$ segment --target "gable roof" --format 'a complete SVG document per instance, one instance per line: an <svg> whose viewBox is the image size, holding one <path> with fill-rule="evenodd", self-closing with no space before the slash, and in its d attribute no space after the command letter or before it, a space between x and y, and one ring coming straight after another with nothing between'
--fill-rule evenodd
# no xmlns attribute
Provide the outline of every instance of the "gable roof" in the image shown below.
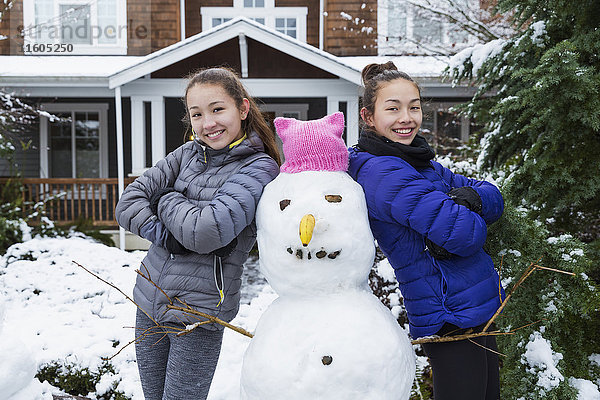
<svg viewBox="0 0 600 400"><path fill-rule="evenodd" d="M310 64L340 77L357 85L361 84L360 71L342 62L338 57L274 30L245 17L238 17L211 29L188 38L144 57L136 63L128 66L109 76L109 89L120 86L189 57L237 37L241 35L251 38Z"/></svg>

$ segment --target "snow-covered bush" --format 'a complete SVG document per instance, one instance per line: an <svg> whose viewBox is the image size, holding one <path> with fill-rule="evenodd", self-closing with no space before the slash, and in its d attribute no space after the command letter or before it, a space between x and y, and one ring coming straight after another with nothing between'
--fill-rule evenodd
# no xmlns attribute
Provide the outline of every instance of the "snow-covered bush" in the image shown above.
<svg viewBox="0 0 600 400"><path fill-rule="evenodd" d="M130 400L123 392L116 390L118 384L120 379L116 377L114 367L107 361L99 367L97 371L92 371L87 368L83 368L75 364L69 363L54 362L41 367L36 375L37 379L42 382L46 381L55 387L60 389L69 394L77 396L86 396L90 394L98 394L95 398L99 400Z"/></svg>
<svg viewBox="0 0 600 400"><path fill-rule="evenodd" d="M480 153L477 163L480 174L492 175L501 188L506 204L503 218L489 227L486 247L501 271L503 285L509 293L531 263L574 273L574 276L547 270L536 270L515 292L497 322L502 329L514 329L528 323L535 324L499 339L500 351L505 354L501 371L502 399L556 399L599 398L600 374L597 361L600 325L600 228L600 71L600 21L589 17L598 11L598 2L579 2L520 0L498 0L499 11L514 13L518 33L510 38L493 41L467 49L453 57L448 72L456 84L466 80L479 86L477 93L462 109L484 126L480 138Z"/></svg>
<svg viewBox="0 0 600 400"><path fill-rule="evenodd" d="M498 337L499 349L506 357L502 357L501 380L502 399L576 399L578 390L590 390L588 385L600 387L600 366L594 357L600 347L600 339L597 334L600 329L600 247L595 243L590 244L582 242L571 234L558 234L546 228L552 219L540 221L532 217L531 206L522 200L516 205L507 187L504 170L485 171L482 175L473 161L443 157L436 159L451 170L469 177L490 180L500 187L505 199L505 211L500 220L489 226L485 249L491 255L498 270L506 293L510 293L531 263L575 274L574 276L548 270L537 270L524 281L515 291L496 323L502 329L508 331L532 323L536 324L516 331L513 335Z"/></svg>
<svg viewBox="0 0 600 400"><path fill-rule="evenodd" d="M600 271L596 253L589 246L570 235L553 236L542 224L528 217L523 209L518 209L509 203L501 220L489 227L486 247L500 270L501 279L507 293L511 292L523 274L532 263L545 267L573 273L573 275L547 270L536 270L516 289L503 312L496 321L500 328L508 331L534 322L532 326L517 330L513 335L503 336L498 339L500 351L505 355L501 372L503 399L577 399L577 391L570 383L574 380L584 380L591 384L600 382L600 374L590 357L600 349L600 339L597 334L600 330L600 294L597 281Z"/></svg>

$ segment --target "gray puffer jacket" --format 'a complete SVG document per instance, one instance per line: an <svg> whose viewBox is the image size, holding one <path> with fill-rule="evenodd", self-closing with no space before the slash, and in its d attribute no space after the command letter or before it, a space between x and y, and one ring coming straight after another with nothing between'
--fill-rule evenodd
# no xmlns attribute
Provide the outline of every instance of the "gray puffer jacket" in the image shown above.
<svg viewBox="0 0 600 400"><path fill-rule="evenodd" d="M242 267L256 239L255 210L265 185L277 176L279 169L276 162L264 152L264 146L258 135L253 132L239 144L219 150L214 150L195 141L188 142L172 152L128 186L117 204L115 212L118 223L130 232L153 240L157 230L168 230L190 253L172 255L156 241L151 245L140 269L177 305L181 305L176 298L196 309L228 321L234 318L239 307ZM193 323L198 321L168 307L169 300L160 290L145 278L138 276L134 290L134 299L139 306L161 324ZM156 217L149 208L149 199L157 190L170 187L176 190L161 196ZM236 237L238 242L231 254L221 259L210 252L228 245ZM222 329L221 325L207 324L204 329ZM222 294L218 289L222 284Z"/></svg>

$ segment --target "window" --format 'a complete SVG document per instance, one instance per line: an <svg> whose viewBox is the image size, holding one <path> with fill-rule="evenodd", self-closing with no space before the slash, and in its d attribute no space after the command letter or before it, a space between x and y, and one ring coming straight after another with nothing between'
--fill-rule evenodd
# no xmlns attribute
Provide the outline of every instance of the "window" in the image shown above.
<svg viewBox="0 0 600 400"><path fill-rule="evenodd" d="M275 18L275 26L276 30L289 36L296 38L296 18Z"/></svg>
<svg viewBox="0 0 600 400"><path fill-rule="evenodd" d="M64 54L127 54L127 46L126 2L113 0L24 0L23 6L25 53L48 53L46 49L70 49ZM55 50L51 54L59 54Z"/></svg>
<svg viewBox="0 0 600 400"><path fill-rule="evenodd" d="M244 16L277 31L305 42L306 40L306 20L308 11L307 7L275 7L274 0L233 0L233 7L201 7L202 22L203 30L207 30L238 16Z"/></svg>
<svg viewBox="0 0 600 400"><path fill-rule="evenodd" d="M244 0L244 7L247 8L252 8L256 7L256 8L265 6L264 0Z"/></svg>
<svg viewBox="0 0 600 400"><path fill-rule="evenodd" d="M230 18L212 18L212 27L218 26L219 25L232 19Z"/></svg>
<svg viewBox="0 0 600 400"><path fill-rule="evenodd" d="M57 121L51 121L43 116L40 125L40 154L42 177L59 178L94 178L107 177L108 173L107 140L107 104L60 104L55 103L44 105L44 109L61 119Z"/></svg>
<svg viewBox="0 0 600 400"><path fill-rule="evenodd" d="M92 44L92 40L90 28L91 26L91 13L89 4L80 6L68 4L60 4L60 43L85 44Z"/></svg>
<svg viewBox="0 0 600 400"><path fill-rule="evenodd" d="M405 0L378 0L378 12L379 30L378 49L378 55L425 54L438 50L458 50L469 44L472 44L474 39L439 15L411 4ZM453 3L460 7L466 7L471 0L458 0Z"/></svg>

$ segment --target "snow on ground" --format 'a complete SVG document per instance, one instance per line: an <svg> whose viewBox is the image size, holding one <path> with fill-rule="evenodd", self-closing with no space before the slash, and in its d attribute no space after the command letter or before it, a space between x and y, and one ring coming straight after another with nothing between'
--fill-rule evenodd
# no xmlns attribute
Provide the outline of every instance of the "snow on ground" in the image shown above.
<svg viewBox="0 0 600 400"><path fill-rule="evenodd" d="M131 297L137 269L146 252L125 252L113 247L108 247L83 237L65 238L35 238L13 246L0 260L0 388L4 400L52 400L52 394L61 394L58 389L33 378L40 365L54 361L66 361L95 370L101 363L101 357L112 356L125 344L134 339L134 325L135 306L116 290L83 270L71 261L76 261L119 288ZM226 329L221 355L209 396L210 400L239 400L239 382L243 355L251 339ZM246 265L242 287L242 302L239 314L231 323L253 332L260 316L277 296L259 274L256 259L251 259ZM538 383L551 385L562 378L555 368L559 357L547 345L543 338L534 335L527 347L527 355L523 361L545 381ZM118 374L113 379L121 380L117 388L135 400L143 400L134 354L134 346L128 346L112 360ZM569 383L578 389L578 400L600 400L600 393L596 384L582 379L569 378ZM97 389L108 387L112 382L101 381ZM593 359L600 365L600 354Z"/></svg>
<svg viewBox="0 0 600 400"><path fill-rule="evenodd" d="M82 237L65 238L36 238L13 246L0 260L0 357L4 360L0 366L0 393L14 400L52 399L51 394L60 394L59 390L33 379L37 369L43 364L58 360L70 362L95 370L101 363L101 357L110 357L120 348L134 339L135 306L120 293L73 263L78 262L131 297L137 269L146 252L124 252L116 248L103 245ZM242 358L250 338L229 330L225 333L222 354L215 376L209 399L235 399L239 397L239 380ZM242 301L248 303L253 298L252 304L243 304L233 324L252 332L259 317L276 296L262 278L244 275L246 283ZM111 360L121 381L117 389L136 400L143 400L135 359L133 344ZM256 260L248 262L247 269L256 275Z"/></svg>

